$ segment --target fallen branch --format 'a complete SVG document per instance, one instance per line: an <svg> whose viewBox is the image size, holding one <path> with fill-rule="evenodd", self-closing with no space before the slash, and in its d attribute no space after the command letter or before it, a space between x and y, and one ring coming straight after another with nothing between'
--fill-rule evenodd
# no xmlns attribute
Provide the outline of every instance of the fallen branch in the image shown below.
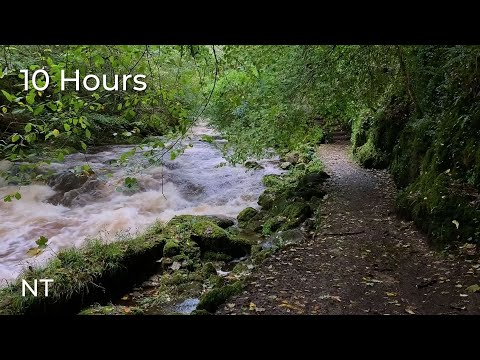
<svg viewBox="0 0 480 360"><path fill-rule="evenodd" d="M336 236L351 235L353 235L360 234L366 232L363 230L359 231L351 232L333 233L324 233L320 235Z"/></svg>

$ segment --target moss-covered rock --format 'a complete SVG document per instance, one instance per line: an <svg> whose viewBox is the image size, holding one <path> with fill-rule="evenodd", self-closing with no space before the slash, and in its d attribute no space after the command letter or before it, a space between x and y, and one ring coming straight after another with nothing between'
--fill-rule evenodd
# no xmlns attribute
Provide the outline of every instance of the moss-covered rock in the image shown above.
<svg viewBox="0 0 480 360"><path fill-rule="evenodd" d="M309 204L301 202L295 202L288 205L284 209L281 214L285 219L284 223L280 227L281 230L286 230L291 229L298 226L312 214L312 210Z"/></svg>
<svg viewBox="0 0 480 360"><path fill-rule="evenodd" d="M268 210L272 208L275 198L275 197L274 193L271 192L266 190L260 195L257 203L262 207L262 210Z"/></svg>
<svg viewBox="0 0 480 360"><path fill-rule="evenodd" d="M220 305L226 302L226 300L233 296L241 293L244 285L240 280L234 283L220 288L214 289L206 293L201 297L200 302L197 307L197 310L205 310L211 313L213 313L217 310Z"/></svg>
<svg viewBox="0 0 480 360"><path fill-rule="evenodd" d="M287 219L283 216L281 216L277 215L279 216L274 216L266 220L263 225L262 232L263 235L269 235L273 233L279 229L285 221Z"/></svg>
<svg viewBox="0 0 480 360"><path fill-rule="evenodd" d="M168 225L172 226L173 225L186 225L199 222L205 221L212 222L218 226L224 229L234 225L234 220L226 216L216 215L177 215L169 221Z"/></svg>
<svg viewBox="0 0 480 360"><path fill-rule="evenodd" d="M166 257L173 257L179 254L180 252L180 246L177 242L173 240L170 240L166 242L166 243L163 250L163 256Z"/></svg>
<svg viewBox="0 0 480 360"><path fill-rule="evenodd" d="M215 274L216 275L211 275L208 279L208 281L211 287L214 288L219 288L225 285L225 280L224 278L220 276Z"/></svg>
<svg viewBox="0 0 480 360"><path fill-rule="evenodd" d="M282 175L270 174L263 177L262 182L266 187L273 187L281 185L283 181L282 179Z"/></svg>
<svg viewBox="0 0 480 360"><path fill-rule="evenodd" d="M202 217L203 218L214 223L218 226L224 229L226 229L234 225L235 223L233 219L226 216L214 215L207 215Z"/></svg>
<svg viewBox="0 0 480 360"><path fill-rule="evenodd" d="M243 239L230 236L225 230L210 222L204 221L195 223L192 229L192 240L198 243L203 250L227 254L236 257L244 256L249 253L251 244L247 241Z"/></svg>
<svg viewBox="0 0 480 360"><path fill-rule="evenodd" d="M215 267L211 262L207 262L203 267L202 269L202 273L205 278L209 278L211 274L212 275L217 275L217 271Z"/></svg>
<svg viewBox="0 0 480 360"><path fill-rule="evenodd" d="M252 219L258 212L257 210L251 207L248 207L241 211L237 217L237 219L239 222L240 223L245 223Z"/></svg>
<svg viewBox="0 0 480 360"><path fill-rule="evenodd" d="M244 166L249 169L258 170L265 168L257 162L255 161L249 160L244 163Z"/></svg>
<svg viewBox="0 0 480 360"><path fill-rule="evenodd" d="M298 163L300 158L300 153L297 151L291 151L283 156L281 159L281 161L285 162L289 162L290 164L294 165Z"/></svg>
<svg viewBox="0 0 480 360"><path fill-rule="evenodd" d="M223 253L216 252L212 251L205 251L202 257L204 261L213 261L228 262L234 259L233 258L231 255L230 255Z"/></svg>

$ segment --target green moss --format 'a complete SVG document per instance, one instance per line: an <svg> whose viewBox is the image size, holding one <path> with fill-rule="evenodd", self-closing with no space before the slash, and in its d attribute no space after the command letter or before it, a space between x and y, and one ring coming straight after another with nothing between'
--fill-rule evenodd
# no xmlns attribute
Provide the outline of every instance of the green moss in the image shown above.
<svg viewBox="0 0 480 360"><path fill-rule="evenodd" d="M225 279L219 275L213 274L208 278L208 282L212 288L217 288L221 287L225 285Z"/></svg>
<svg viewBox="0 0 480 360"><path fill-rule="evenodd" d="M422 174L415 182L399 193L397 200L397 209L405 215L412 218L419 227L440 244L445 244L455 240L463 242L477 239L480 234L480 210L471 205L471 199L460 189L456 187L456 183L448 174L442 173L438 175L433 171ZM458 223L458 229L454 222Z"/></svg>
<svg viewBox="0 0 480 360"><path fill-rule="evenodd" d="M173 218L168 224L177 224L192 223L206 221L212 222L216 225L224 229L234 225L234 221L230 218L223 216L207 215L201 216L203 215L178 215Z"/></svg>
<svg viewBox="0 0 480 360"><path fill-rule="evenodd" d="M388 161L385 153L384 153L375 146L373 140L369 139L365 144L359 147L354 149L353 155L357 162L364 167L369 168L384 168L388 165Z"/></svg>
<svg viewBox="0 0 480 360"><path fill-rule="evenodd" d="M165 283L168 285L177 285L188 282L189 280L188 276L189 274L185 271L177 270L170 276L166 278Z"/></svg>
<svg viewBox="0 0 480 360"><path fill-rule="evenodd" d="M282 216L274 216L272 217L267 219L263 225L262 232L263 235L269 235L273 233L279 229L282 225L285 222L286 218Z"/></svg>
<svg viewBox="0 0 480 360"><path fill-rule="evenodd" d="M233 296L241 293L244 285L240 280L234 283L220 288L214 289L206 293L201 297L200 302L197 307L197 310L205 310L211 313L214 313L220 305L226 302L226 300Z"/></svg>
<svg viewBox="0 0 480 360"><path fill-rule="evenodd" d="M228 237L224 229L221 228L214 223L210 221L197 221L192 223L192 234L197 237L203 239L216 239L214 240L222 239Z"/></svg>
<svg viewBox="0 0 480 360"><path fill-rule="evenodd" d="M206 278L210 277L210 275L217 275L217 271L215 267L211 262L208 262L203 266L202 271L203 276Z"/></svg>
<svg viewBox="0 0 480 360"><path fill-rule="evenodd" d="M237 219L239 223L239 225L247 223L250 220L259 212L257 210L251 207L248 207L241 211L237 217Z"/></svg>
<svg viewBox="0 0 480 360"><path fill-rule="evenodd" d="M262 182L266 187L272 187L279 186L282 182L282 175L281 175L270 174L263 177Z"/></svg>
<svg viewBox="0 0 480 360"><path fill-rule="evenodd" d="M259 196L258 203L262 208L262 210L268 210L272 208L275 199L275 195L272 193L266 190Z"/></svg>
<svg viewBox="0 0 480 360"><path fill-rule="evenodd" d="M205 251L205 254L204 252L203 256L204 261L219 261L228 262L234 259L233 258L232 256L227 254L210 251Z"/></svg>
<svg viewBox="0 0 480 360"><path fill-rule="evenodd" d="M87 242L83 247L61 250L56 257L49 261L46 265L26 270L21 274L15 282L0 290L0 314L17 314L50 311L76 311L75 305L69 307L69 303L74 304L81 299L85 302L103 294L102 286L110 284L114 286L123 279L131 279L135 274L129 274L125 269L130 268L139 270L145 267L154 269L155 260L163 251L165 239L157 234L158 229L153 229L138 237L106 244L97 240ZM54 285L47 299L41 294L37 297L29 296L21 297L21 278L30 282L40 278L54 279ZM145 263L145 259L151 259L151 263Z"/></svg>
<svg viewBox="0 0 480 360"><path fill-rule="evenodd" d="M273 250L271 249L264 249L266 250L261 250L255 253L252 257L253 262L257 264L260 264L268 258L273 252Z"/></svg>
<svg viewBox="0 0 480 360"><path fill-rule="evenodd" d="M180 252L180 248L179 244L176 241L170 240L166 242L166 243L163 250L163 256L166 257L173 257L179 254Z"/></svg>

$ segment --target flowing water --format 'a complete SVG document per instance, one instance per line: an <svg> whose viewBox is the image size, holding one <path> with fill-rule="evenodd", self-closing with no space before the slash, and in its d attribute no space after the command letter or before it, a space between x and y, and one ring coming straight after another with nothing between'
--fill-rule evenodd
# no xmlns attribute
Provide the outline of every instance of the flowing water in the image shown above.
<svg viewBox="0 0 480 360"><path fill-rule="evenodd" d="M129 162L129 166L119 166L114 163L124 152L130 150L132 146L107 146L91 149L89 155L79 154L68 155L63 163L52 163L49 168L57 174L47 185L40 184L17 187L0 183L0 197L19 191L23 197L18 201L0 202L0 286L15 278L25 266L38 264L45 261L61 248L79 246L89 238L99 237L108 241L120 238L124 235L140 232L158 220L164 222L179 214L208 214L234 217L246 206L256 207L257 199L263 189L261 180L264 175L281 172L275 159L259 161L264 168L259 170L248 170L242 166L233 167L225 164L221 151L214 145L226 142L204 123L192 128L190 140L184 141L193 145L173 161L165 160L164 166L152 166L139 171L138 165L146 160L139 152ZM49 248L39 256L32 258L27 255L28 250L35 246L35 241L41 236L48 238ZM72 169L87 162L95 172L95 176L84 178L72 175ZM136 191L118 192L118 188L127 176L138 178L139 187ZM201 140L202 135L210 135L216 139L213 144Z"/></svg>

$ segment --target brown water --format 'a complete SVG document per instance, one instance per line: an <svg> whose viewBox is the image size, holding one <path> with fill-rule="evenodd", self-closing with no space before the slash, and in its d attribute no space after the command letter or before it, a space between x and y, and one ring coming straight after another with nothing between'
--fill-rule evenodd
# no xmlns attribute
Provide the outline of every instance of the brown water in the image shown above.
<svg viewBox="0 0 480 360"><path fill-rule="evenodd" d="M131 146L110 146L95 148L91 155L73 154L66 157L63 163L52 163L51 168L57 173L66 172L87 161L97 175L78 188L63 194L44 184L17 187L0 183L0 198L12 192L21 191L22 200L0 203L0 286L16 277L25 266L43 262L61 248L79 246L89 238L99 237L108 241L113 241L127 234L136 234L158 220L165 222L179 214L209 214L235 217L246 206L256 207L256 201L263 188L261 180L265 174L280 173L277 160L259 161L265 168L261 170L247 170L242 166L217 166L225 162L220 151L212 144L199 140L203 134L215 136L217 143L225 142L204 123L192 128L191 137L183 142L194 145L173 161L166 160L163 167L155 166L141 170L140 164L145 161L141 153L135 156L126 167L111 164L113 159L118 159L122 153L131 150ZM28 257L27 252L41 235L49 238L49 248L42 254L34 258ZM140 190L132 193L119 192L115 190L127 175L138 179Z"/></svg>

